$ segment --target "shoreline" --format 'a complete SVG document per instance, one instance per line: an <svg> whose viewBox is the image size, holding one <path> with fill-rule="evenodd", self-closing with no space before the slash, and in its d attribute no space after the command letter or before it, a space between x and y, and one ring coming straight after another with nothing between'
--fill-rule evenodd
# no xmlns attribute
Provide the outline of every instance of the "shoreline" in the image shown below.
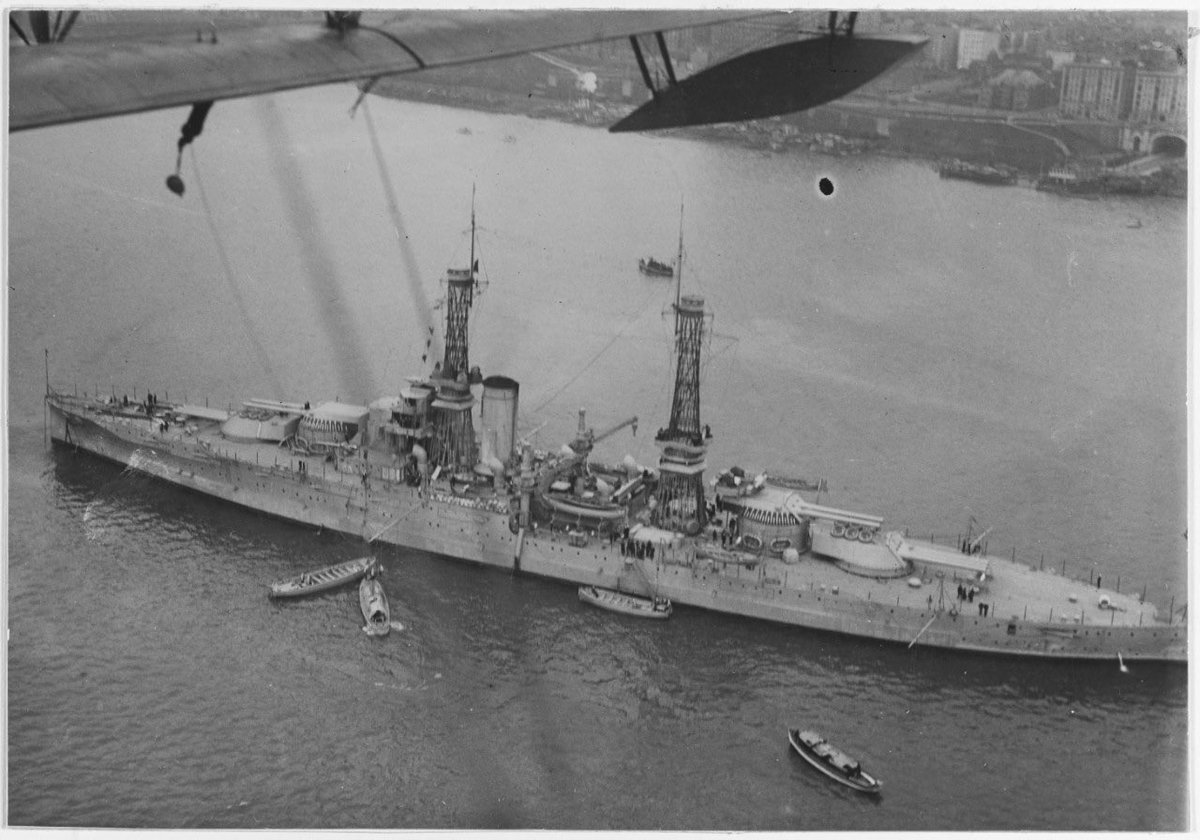
<svg viewBox="0 0 1200 840"><path fill-rule="evenodd" d="M970 159L979 150L969 146L960 147L958 156L936 153L925 154L891 143L887 137L856 137L829 130L788 131L775 122L753 121L663 130L653 134L734 145L768 154L785 154L798 151L840 157L866 154L929 163L935 171L943 164L958 158ZM603 129L633 110L633 106L596 102L589 111L575 107L568 101L531 92L526 94L468 84L434 81L415 82L400 78L380 79L370 92L384 98L428 103L485 112L511 114ZM1105 189L1098 181L1096 189L1082 188L1074 190L1047 189L1060 195L1093 200L1111 195L1129 194L1167 198L1186 198L1186 174L1180 183L1164 180L1157 184L1126 192ZM999 185L1038 188L1039 175L1034 167L1008 166L1017 177L1012 183ZM923 114L920 119L938 119Z"/></svg>

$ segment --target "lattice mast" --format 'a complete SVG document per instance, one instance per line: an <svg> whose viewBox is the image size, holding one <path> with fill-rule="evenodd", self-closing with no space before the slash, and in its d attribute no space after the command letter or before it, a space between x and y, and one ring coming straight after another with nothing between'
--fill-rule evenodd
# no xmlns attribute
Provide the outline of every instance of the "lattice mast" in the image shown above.
<svg viewBox="0 0 1200 840"><path fill-rule="evenodd" d="M442 364L435 368L432 379L438 391L434 403L434 437L431 457L434 465L453 470L470 469L477 462L477 450L472 418L473 397L470 390L471 382L481 380L480 372L469 368L469 316L477 283L478 261L475 255L476 220L475 213L475 193L473 186L472 199L470 261L466 269L447 269L445 350Z"/></svg>
<svg viewBox="0 0 1200 840"><path fill-rule="evenodd" d="M704 299L697 296L681 296L675 309L676 323L676 371L669 425L656 434L656 445L660 448L659 467L660 476L655 509L658 525L695 534L708 522L705 506L703 476L706 465L707 443L711 436L709 430L700 424L700 361L704 329Z"/></svg>
<svg viewBox="0 0 1200 840"><path fill-rule="evenodd" d="M471 275L464 278L447 275L446 316L446 333L442 375L445 379L456 379L460 373L465 375L469 374L469 344L468 333L470 309L473 303L474 279Z"/></svg>

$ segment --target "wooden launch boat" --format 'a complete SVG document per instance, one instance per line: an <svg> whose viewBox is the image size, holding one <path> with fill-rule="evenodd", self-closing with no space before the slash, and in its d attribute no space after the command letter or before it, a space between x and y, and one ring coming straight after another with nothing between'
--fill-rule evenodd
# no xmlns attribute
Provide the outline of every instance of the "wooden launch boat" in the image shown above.
<svg viewBox="0 0 1200 840"><path fill-rule="evenodd" d="M586 518L599 521L603 520L614 521L622 519L628 514L625 506L614 503L593 501L563 493L546 493L541 496L540 501L552 510L579 519Z"/></svg>
<svg viewBox="0 0 1200 840"><path fill-rule="evenodd" d="M829 777L847 786L864 793L879 794L882 785L879 780L862 770L860 763L830 744L820 735L810 730L802 731L790 728L788 735L790 743L794 750L810 764Z"/></svg>
<svg viewBox="0 0 1200 840"><path fill-rule="evenodd" d="M371 569L375 567L376 561L374 557L368 556L348 561L321 569L303 573L293 578L278 581L270 585L270 595L277 598L296 597L327 591L363 577Z"/></svg>
<svg viewBox="0 0 1200 840"><path fill-rule="evenodd" d="M359 605L366 623L365 631L370 635L379 636L387 635L390 629L390 613L388 601L381 583L377 577L368 575L359 582Z"/></svg>
<svg viewBox="0 0 1200 840"><path fill-rule="evenodd" d="M588 585L579 587L578 596L581 601L612 611L637 617L664 620L671 615L672 607L670 600L663 598L645 598Z"/></svg>
<svg viewBox="0 0 1200 840"><path fill-rule="evenodd" d="M659 277L675 277L675 270L673 265L655 259L651 257L639 259L639 270L644 274Z"/></svg>

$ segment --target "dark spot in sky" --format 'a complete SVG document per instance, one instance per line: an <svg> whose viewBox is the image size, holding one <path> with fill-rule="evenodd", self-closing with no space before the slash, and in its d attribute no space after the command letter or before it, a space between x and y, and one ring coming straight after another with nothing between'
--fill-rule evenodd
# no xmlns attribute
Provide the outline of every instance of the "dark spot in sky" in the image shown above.
<svg viewBox="0 0 1200 840"><path fill-rule="evenodd" d="M818 187L822 195L827 196L827 197L832 195L834 191L834 186L832 181L827 177L822 177L818 183Z"/></svg>

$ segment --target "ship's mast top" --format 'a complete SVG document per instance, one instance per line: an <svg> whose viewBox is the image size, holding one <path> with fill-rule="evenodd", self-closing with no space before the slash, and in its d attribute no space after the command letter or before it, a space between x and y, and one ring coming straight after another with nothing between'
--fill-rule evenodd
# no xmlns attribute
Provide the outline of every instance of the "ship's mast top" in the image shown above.
<svg viewBox="0 0 1200 840"><path fill-rule="evenodd" d="M476 224L475 201L475 184L472 186L470 262L466 269L448 268L446 276L447 291L446 302L446 328L445 351L441 374L443 378L453 381L460 375L467 376L470 372L468 357L468 328L469 312L477 289Z"/></svg>
<svg viewBox="0 0 1200 840"><path fill-rule="evenodd" d="M679 333L679 313L681 298L681 287L683 264L683 205L681 201L679 238L678 247L678 252L676 264L676 288L675 311L676 316L675 323L675 333L677 337Z"/></svg>

